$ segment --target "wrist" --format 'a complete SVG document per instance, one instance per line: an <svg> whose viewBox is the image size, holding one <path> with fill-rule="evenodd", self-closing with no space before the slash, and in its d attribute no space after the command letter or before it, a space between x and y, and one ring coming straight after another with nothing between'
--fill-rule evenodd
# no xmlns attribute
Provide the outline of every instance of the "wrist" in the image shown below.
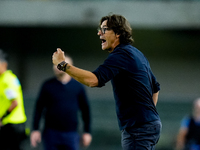
<svg viewBox="0 0 200 150"><path fill-rule="evenodd" d="M3 118L4 118L10 114L9 110L8 112L7 110L6 113L2 116L1 120L3 120Z"/></svg>
<svg viewBox="0 0 200 150"><path fill-rule="evenodd" d="M57 68L60 70L65 72L66 70L67 65L68 63L64 61L63 61L57 65Z"/></svg>

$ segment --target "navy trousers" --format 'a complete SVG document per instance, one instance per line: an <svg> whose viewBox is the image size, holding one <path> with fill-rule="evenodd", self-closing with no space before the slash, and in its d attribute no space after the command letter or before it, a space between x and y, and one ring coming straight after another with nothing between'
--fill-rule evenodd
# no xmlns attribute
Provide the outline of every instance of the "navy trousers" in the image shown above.
<svg viewBox="0 0 200 150"><path fill-rule="evenodd" d="M160 134L162 126L160 121L156 121L152 122L135 127L129 127L123 130L122 133L122 144L123 150L154 150L155 148L155 146L158 141L160 137Z"/></svg>
<svg viewBox="0 0 200 150"><path fill-rule="evenodd" d="M7 124L1 127L0 132L0 150L21 150L23 149L22 145L23 147L23 142L26 137L25 132L25 123L21 123L23 124Z"/></svg>
<svg viewBox="0 0 200 150"><path fill-rule="evenodd" d="M43 139L44 149L47 150L79 150L79 140L80 138L78 133L76 132L65 132L49 129L45 129L43 133Z"/></svg>

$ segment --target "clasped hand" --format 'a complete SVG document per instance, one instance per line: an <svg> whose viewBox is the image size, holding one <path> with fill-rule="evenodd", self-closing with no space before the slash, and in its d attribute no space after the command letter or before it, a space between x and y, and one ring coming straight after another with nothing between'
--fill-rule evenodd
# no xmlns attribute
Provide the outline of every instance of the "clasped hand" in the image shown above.
<svg viewBox="0 0 200 150"><path fill-rule="evenodd" d="M56 65L57 65L63 61L65 61L65 56L64 51L63 51L59 48L57 48L57 51L53 53L52 60L53 64Z"/></svg>

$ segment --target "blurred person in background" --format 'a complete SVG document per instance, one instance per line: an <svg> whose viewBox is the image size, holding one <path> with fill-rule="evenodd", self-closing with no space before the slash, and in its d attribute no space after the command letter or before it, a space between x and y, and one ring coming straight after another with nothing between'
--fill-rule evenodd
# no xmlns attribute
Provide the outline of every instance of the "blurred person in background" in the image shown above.
<svg viewBox="0 0 200 150"><path fill-rule="evenodd" d="M89 103L84 86L72 78L67 74L57 69L57 65L53 65L53 70L55 75L56 76L44 82L40 91L40 93L36 103L35 111L33 121L33 130L30 138L32 147L36 147L41 141L43 138L44 150L79 150L79 144L84 147L87 148L90 144L92 140L92 137L90 133L91 123ZM77 130L78 126L78 111L81 110L82 117L83 123L84 121L83 128L83 133L81 139ZM41 132L39 129L39 123L41 119L42 113L45 110L45 123L44 127L43 136L41 136ZM65 61L69 63L69 64L73 64L71 57L65 55Z"/></svg>
<svg viewBox="0 0 200 150"><path fill-rule="evenodd" d="M181 123L181 128L180 126L179 132L177 136L177 140L176 149L179 150L200 150L200 98L198 98L194 101L193 106L193 110L191 115L189 116L184 117Z"/></svg>
<svg viewBox="0 0 200 150"><path fill-rule="evenodd" d="M132 28L126 18L120 15L113 14L101 18L100 23L100 27L97 34L99 35L101 42L102 50L105 50L109 52L108 58L96 70L92 72L78 68L66 62L65 61L64 53L59 47L52 57L53 63L61 70L65 72L81 83L91 87L101 87L111 80L116 104L116 110L118 118L119 127L122 132L122 146L124 150L153 150L160 137L161 123L159 115L156 108L160 86L152 72L148 61L142 53L142 52L130 44L133 42L132 33Z"/></svg>
<svg viewBox="0 0 200 150"><path fill-rule="evenodd" d="M4 51L0 49L0 149L3 150L23 150L22 143L25 137L25 123L27 119L25 113L22 90L21 85L18 79L15 74L13 74L11 70L7 70L8 66L8 59L7 61L8 56Z"/></svg>

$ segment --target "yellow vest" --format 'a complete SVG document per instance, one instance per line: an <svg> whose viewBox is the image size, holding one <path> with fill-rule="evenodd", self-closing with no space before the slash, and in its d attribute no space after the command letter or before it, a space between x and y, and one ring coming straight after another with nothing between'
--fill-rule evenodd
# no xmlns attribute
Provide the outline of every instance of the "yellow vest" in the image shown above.
<svg viewBox="0 0 200 150"><path fill-rule="evenodd" d="M16 100L18 104L17 107L15 107L11 113L2 120L2 124L4 125L9 123L13 124L17 124L26 122L27 119L25 113L23 98L23 95L21 85L18 79L15 74L13 74L11 70L7 70L7 71L0 75L0 118L4 115L10 106L12 101L12 100Z"/></svg>

